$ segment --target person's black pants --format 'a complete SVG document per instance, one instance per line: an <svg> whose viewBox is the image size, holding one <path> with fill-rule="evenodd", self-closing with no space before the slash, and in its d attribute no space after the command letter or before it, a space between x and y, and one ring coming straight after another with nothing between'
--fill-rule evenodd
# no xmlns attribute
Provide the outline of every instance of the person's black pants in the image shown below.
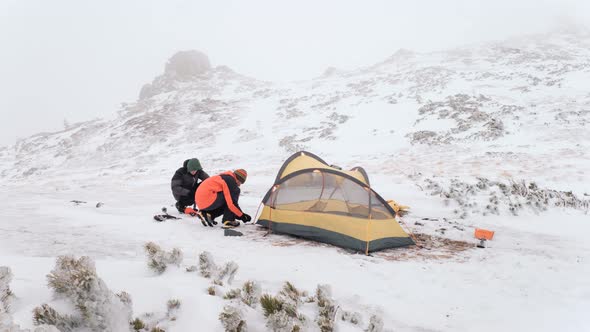
<svg viewBox="0 0 590 332"><path fill-rule="evenodd" d="M230 210L225 199L223 192L218 192L215 200L210 206L200 210L210 214L212 219L214 219L222 215L223 215L223 222L228 221L233 221L236 219L236 215ZM232 192L231 195L234 203L237 207L240 192L239 187L236 192Z"/></svg>
<svg viewBox="0 0 590 332"><path fill-rule="evenodd" d="M190 206L191 206L195 204L194 195L190 196L181 196L179 200L178 201L178 205L185 206L183 207Z"/></svg>

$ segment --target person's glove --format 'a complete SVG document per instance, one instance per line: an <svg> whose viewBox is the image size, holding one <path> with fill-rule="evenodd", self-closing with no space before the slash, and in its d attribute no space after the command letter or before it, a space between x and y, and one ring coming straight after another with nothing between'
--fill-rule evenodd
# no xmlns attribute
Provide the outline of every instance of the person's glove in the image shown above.
<svg viewBox="0 0 590 332"><path fill-rule="evenodd" d="M245 223L250 222L252 219L250 215L243 213L241 217L239 219L243 221Z"/></svg>
<svg viewBox="0 0 590 332"><path fill-rule="evenodd" d="M194 208L188 207L186 207L184 211L185 214L188 214L194 217L195 216L196 216L198 211L193 209Z"/></svg>

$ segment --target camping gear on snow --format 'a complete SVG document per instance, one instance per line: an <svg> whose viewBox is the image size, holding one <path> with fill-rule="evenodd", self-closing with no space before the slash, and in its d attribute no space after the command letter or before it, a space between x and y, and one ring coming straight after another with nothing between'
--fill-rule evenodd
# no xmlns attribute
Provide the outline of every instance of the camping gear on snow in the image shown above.
<svg viewBox="0 0 590 332"><path fill-rule="evenodd" d="M276 233L289 234L367 253L379 250L415 244L408 234L404 231L395 219L396 212L383 198L371 189L368 177L363 168L357 167L347 171L332 167L319 157L305 150L294 154L287 159L279 170L273 186L269 190L261 202L264 206L257 223Z"/></svg>
<svg viewBox="0 0 590 332"><path fill-rule="evenodd" d="M168 219L180 219L180 218L167 214L162 214L158 215L154 215L153 219L159 222L162 222Z"/></svg>
<svg viewBox="0 0 590 332"><path fill-rule="evenodd" d="M232 229L224 229L224 236L243 236L243 233L240 232Z"/></svg>
<svg viewBox="0 0 590 332"><path fill-rule="evenodd" d="M190 207L186 207L183 211L184 213L193 217L198 217L201 222L204 226L208 226L213 227L216 222L208 219L204 216L202 212L196 209ZM155 221L162 222L169 219L183 219L178 217L168 214L166 207L162 207L163 214L156 215L153 217Z"/></svg>
<svg viewBox="0 0 590 332"><path fill-rule="evenodd" d="M477 239L481 240L483 239L488 240L492 240L493 237L495 232L493 231L482 229L476 228L475 231L474 235Z"/></svg>
<svg viewBox="0 0 590 332"><path fill-rule="evenodd" d="M409 210L410 206L400 205L395 201L393 200L387 200L387 202L392 208L396 213L396 215L402 216L406 214Z"/></svg>
<svg viewBox="0 0 590 332"><path fill-rule="evenodd" d="M477 245L478 248L485 248L485 243L487 240L491 240L493 237L495 232L493 231L482 229L476 228L474 234L475 238L479 239L480 241Z"/></svg>
<svg viewBox="0 0 590 332"><path fill-rule="evenodd" d="M185 207L184 212L186 214L193 216L193 217L197 215L197 210L194 209L190 207Z"/></svg>
<svg viewBox="0 0 590 332"><path fill-rule="evenodd" d="M159 222L162 222L168 219L181 219L179 218L168 214L167 209L166 207L162 207L161 211L164 213L159 215L154 215L153 219Z"/></svg>

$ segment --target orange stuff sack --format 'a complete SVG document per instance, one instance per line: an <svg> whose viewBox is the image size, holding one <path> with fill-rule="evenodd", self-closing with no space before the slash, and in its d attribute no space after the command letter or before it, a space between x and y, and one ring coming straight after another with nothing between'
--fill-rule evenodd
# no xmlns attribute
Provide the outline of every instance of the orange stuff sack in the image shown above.
<svg viewBox="0 0 590 332"><path fill-rule="evenodd" d="M492 240L492 239L494 235L494 231L493 231L482 229L475 228L475 238L479 239L480 240L484 239L487 240Z"/></svg>
<svg viewBox="0 0 590 332"><path fill-rule="evenodd" d="M188 214L192 216L196 216L197 214L197 210L196 212L193 208L189 207L186 207L184 211L185 214Z"/></svg>

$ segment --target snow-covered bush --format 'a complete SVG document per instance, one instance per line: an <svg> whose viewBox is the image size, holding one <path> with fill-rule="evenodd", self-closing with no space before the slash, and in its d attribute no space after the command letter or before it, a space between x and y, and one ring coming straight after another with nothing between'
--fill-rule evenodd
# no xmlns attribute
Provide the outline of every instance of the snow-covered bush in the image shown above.
<svg viewBox="0 0 590 332"><path fill-rule="evenodd" d="M223 296L224 299L229 300L239 298L241 298L241 289L233 289L229 291Z"/></svg>
<svg viewBox="0 0 590 332"><path fill-rule="evenodd" d="M282 296L289 301L294 305L297 306L303 303L303 298L307 296L307 294L305 291L301 291L296 288L293 284L287 281L283 286L283 288L280 293L281 297Z"/></svg>
<svg viewBox="0 0 590 332"><path fill-rule="evenodd" d="M374 315L373 314L370 318L368 327L365 330L365 332L382 332L383 330L383 322L380 316Z"/></svg>
<svg viewBox="0 0 590 332"><path fill-rule="evenodd" d="M148 258L148 267L155 272L159 274L163 273L166 269L169 264L173 264L179 266L183 259L183 255L180 249L174 248L170 253L162 249L156 244L152 242L145 243L145 248Z"/></svg>
<svg viewBox="0 0 590 332"><path fill-rule="evenodd" d="M456 206L454 213L460 218L465 218L471 213L485 215L491 214L500 215L503 211L516 215L525 208L537 213L553 208L572 208L588 212L590 208L590 200L578 197L570 191L561 191L543 188L539 188L535 182L519 181L501 182L479 177L475 182L470 183L456 179L452 179L446 184L442 181L438 181L428 178L424 179L425 185L424 189L432 195L440 196L448 206L452 203Z"/></svg>
<svg viewBox="0 0 590 332"><path fill-rule="evenodd" d="M281 310L267 316L267 320L266 327L270 329L271 331L276 332L287 332L300 331L301 327L297 324L295 318L291 314L283 310Z"/></svg>
<svg viewBox="0 0 590 332"><path fill-rule="evenodd" d="M82 317L69 315L64 315L60 314L54 309L47 304L43 304L42 306L34 308L33 313L33 321L35 325L40 325L44 324L56 327L59 331L66 332L72 331L82 326L83 326Z"/></svg>
<svg viewBox="0 0 590 332"><path fill-rule="evenodd" d="M226 332L247 332L247 326L245 320L243 319L243 315L242 311L238 308L234 306L226 305L228 306L224 306L223 311L220 313L219 318Z"/></svg>
<svg viewBox="0 0 590 332"><path fill-rule="evenodd" d="M0 266L0 313L8 313L10 310L10 305L12 300L14 296L12 292L9 287L9 285L12 280L12 273L10 267Z"/></svg>
<svg viewBox="0 0 590 332"><path fill-rule="evenodd" d="M141 319L137 318L131 322L131 325L134 331L142 331L146 326L144 322Z"/></svg>
<svg viewBox="0 0 590 332"><path fill-rule="evenodd" d="M116 294L116 295L119 299L126 307L131 308L132 308L132 299L130 294L124 291L121 292ZM129 320L131 320L132 311L130 309L128 313L129 315Z"/></svg>
<svg viewBox="0 0 590 332"><path fill-rule="evenodd" d="M176 317L180 308L181 304L180 300L176 299L172 299L167 302L167 318L172 321L176 320Z"/></svg>
<svg viewBox="0 0 590 332"><path fill-rule="evenodd" d="M214 284L222 286L225 279L227 279L227 283L231 284L239 267L235 262L231 261L226 263L223 268L219 268L215 263L210 253L204 250L199 256L199 271L202 276L206 278L213 278Z"/></svg>
<svg viewBox="0 0 590 332"><path fill-rule="evenodd" d="M507 134L504 124L501 119L505 119L517 112L521 111L522 107L511 105L489 105L491 99L483 95L456 94L449 96L443 101L434 102L430 100L418 109L419 115L416 124L423 122L442 121L453 123L450 128L442 127L436 131L418 131L407 134L413 144L422 144L435 145L448 144L457 141L488 140L495 140Z"/></svg>
<svg viewBox="0 0 590 332"><path fill-rule="evenodd" d="M49 286L53 289L56 295L64 297L75 306L78 312L72 315L61 315L48 305L44 304L33 311L35 324L44 324L53 325L62 331L68 331L80 326L92 331L124 331L129 330L129 323L132 316L131 299L127 293L122 293L118 296L111 292L102 279L97 276L93 260L86 256L76 259L71 256L59 256L55 267L47 277Z"/></svg>
<svg viewBox="0 0 590 332"><path fill-rule="evenodd" d="M10 313L10 308L14 295L10 289L9 285L12 279L12 273L9 267L0 266L0 332L30 332L30 329L21 329L19 325L13 323L12 317ZM36 327L33 332L61 332L54 326L52 326L43 324Z"/></svg>
<svg viewBox="0 0 590 332"><path fill-rule="evenodd" d="M177 316L181 306L181 301L177 299L171 299L167 301L165 314L161 312L155 313L145 313L134 319L131 323L131 325L134 331L142 332L165 331L168 327L169 324L177 319Z"/></svg>
<svg viewBox="0 0 590 332"><path fill-rule="evenodd" d="M260 299L260 301L265 317L267 317L272 314L281 310L283 310L284 302L280 298L272 296L273 295L267 294L263 294Z"/></svg>
<svg viewBox="0 0 590 332"><path fill-rule="evenodd" d="M299 142L296 135L291 135L283 138L279 141L279 146L285 149L285 151L289 153L293 153L298 151L307 150L307 146L304 145Z"/></svg>
<svg viewBox="0 0 590 332"><path fill-rule="evenodd" d="M300 326L304 320L303 317L298 314L296 306L288 302L281 296L274 296L267 294L265 294L260 297L260 301L266 320L266 325L272 332L291 332L295 330L300 330Z"/></svg>
<svg viewBox="0 0 590 332"><path fill-rule="evenodd" d="M0 266L0 331L15 332L24 332L29 330L21 330L19 326L14 324L10 312L10 308L12 300L14 296L10 289L9 285L12 279L12 273L10 267Z"/></svg>
<svg viewBox="0 0 590 332"><path fill-rule="evenodd" d="M227 283L230 284L232 283L236 273L239 267L238 266L235 262L231 261L232 262L227 262L217 275L214 282L219 285L223 285L223 280L227 279Z"/></svg>
<svg viewBox="0 0 590 332"><path fill-rule="evenodd" d="M336 308L331 297L331 288L327 285L318 285L316 291L316 297L318 308L318 316L316 322L322 332L330 332L334 330L334 324L336 312Z"/></svg>
<svg viewBox="0 0 590 332"><path fill-rule="evenodd" d="M218 268L214 261L212 256L209 252L205 251L199 255L199 271L202 276L206 278L210 278L217 272Z"/></svg>
<svg viewBox="0 0 590 332"><path fill-rule="evenodd" d="M207 293L212 296L215 296L220 293L220 292L219 288L215 285L213 285L207 288Z"/></svg>
<svg viewBox="0 0 590 332"><path fill-rule="evenodd" d="M254 281L247 281L242 285L241 299L243 303L255 309L260 299L261 291L260 285Z"/></svg>
<svg viewBox="0 0 590 332"><path fill-rule="evenodd" d="M60 330L53 326L49 325L41 325L34 328L33 332L60 332ZM21 330L9 330L5 332L20 332ZM28 330L23 330L21 331L23 332L27 332L30 330L26 329Z"/></svg>
<svg viewBox="0 0 590 332"><path fill-rule="evenodd" d="M349 322L354 325L358 326L362 324L362 316L357 312L343 311L341 316L341 320L344 321Z"/></svg>

